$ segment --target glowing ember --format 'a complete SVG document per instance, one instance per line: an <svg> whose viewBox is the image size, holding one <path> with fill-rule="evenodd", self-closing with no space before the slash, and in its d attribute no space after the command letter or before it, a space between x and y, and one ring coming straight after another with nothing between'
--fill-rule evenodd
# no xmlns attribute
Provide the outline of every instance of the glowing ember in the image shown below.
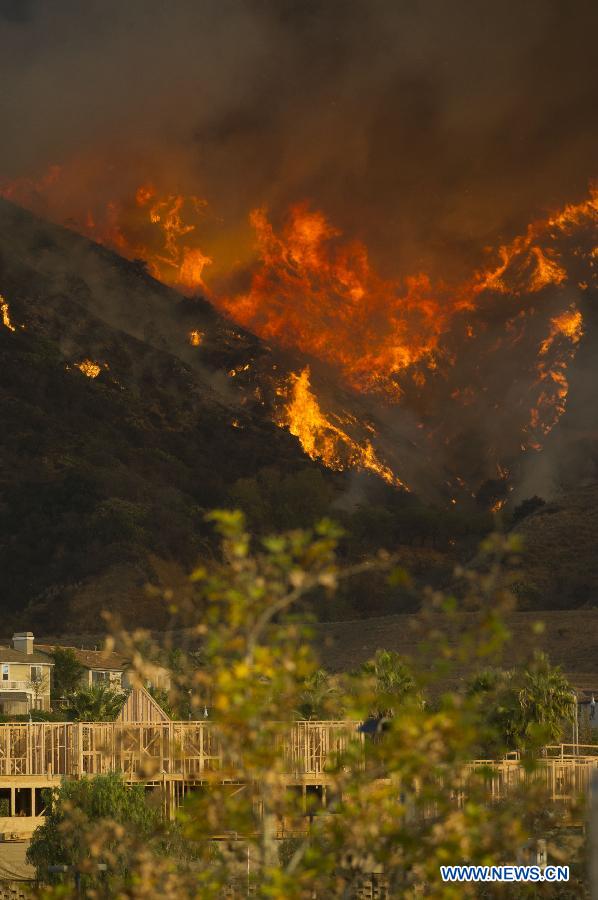
<svg viewBox="0 0 598 900"><path fill-rule="evenodd" d="M76 367L88 377L94 379L100 374L101 370L101 366L94 362L88 359L86 359L76 364Z"/></svg>
<svg viewBox="0 0 598 900"><path fill-rule="evenodd" d="M197 330L192 330L189 334L189 342L192 346L197 347L201 345L204 337L204 333Z"/></svg>
<svg viewBox="0 0 598 900"><path fill-rule="evenodd" d="M277 424L288 427L290 432L298 438L306 454L313 459L320 459L328 468L340 470L352 467L371 471L389 483L408 490L406 486L389 468L379 461L372 445L369 441L361 445L351 438L341 427L342 421L337 424L325 416L321 410L317 399L310 389L310 370L308 366L298 375L292 374L288 392L282 391L287 400L279 417Z"/></svg>
<svg viewBox="0 0 598 900"><path fill-rule="evenodd" d="M10 317L9 305L7 301L0 295L0 311L2 315L2 322L5 327L10 331L15 332L16 330L15 326L13 326L11 322Z"/></svg>
<svg viewBox="0 0 598 900"><path fill-rule="evenodd" d="M250 368L250 364L245 364L245 365L232 369L228 373L228 377L235 377L240 373L248 371Z"/></svg>

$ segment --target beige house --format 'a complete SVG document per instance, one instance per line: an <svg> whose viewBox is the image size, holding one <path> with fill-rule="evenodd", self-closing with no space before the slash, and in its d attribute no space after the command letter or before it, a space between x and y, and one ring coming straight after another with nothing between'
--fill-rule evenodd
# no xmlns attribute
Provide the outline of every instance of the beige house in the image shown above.
<svg viewBox="0 0 598 900"><path fill-rule="evenodd" d="M114 651L108 652L104 650L92 650L64 645L37 644L37 649L51 658L51 654L58 648L72 651L77 660L84 669L81 679L81 688L88 688L100 684L105 684L116 690L122 689L127 690L135 685L130 675L130 662L128 658ZM163 689L168 689L170 685L170 678L166 669L157 669L151 686Z"/></svg>
<svg viewBox="0 0 598 900"><path fill-rule="evenodd" d="M119 653L50 644L34 644L34 635L30 632L14 633L10 646L0 646L0 715L26 715L32 710L50 710L50 694L52 669L54 665L51 653L59 647L71 650L83 668L80 687L87 688L103 683L115 690L126 690L139 685L132 676L130 661ZM151 681L145 685L168 690L170 685L169 672L164 668L157 668Z"/></svg>
<svg viewBox="0 0 598 900"><path fill-rule="evenodd" d="M26 715L32 710L50 710L50 685L53 662L46 654L34 649L34 635L30 632L20 632L13 635L11 646L0 646L0 715Z"/></svg>

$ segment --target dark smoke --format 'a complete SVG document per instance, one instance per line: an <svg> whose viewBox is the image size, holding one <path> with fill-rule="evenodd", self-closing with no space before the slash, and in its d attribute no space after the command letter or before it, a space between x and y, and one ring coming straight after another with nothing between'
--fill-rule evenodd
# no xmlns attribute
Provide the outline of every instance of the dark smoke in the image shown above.
<svg viewBox="0 0 598 900"><path fill-rule="evenodd" d="M163 174L173 187L206 195L222 225L238 229L252 206L268 203L275 219L290 202L308 196L350 235L364 238L385 274L406 274L422 268L449 275L478 263L484 246L519 231L530 218L582 195L595 171L598 146L598 55L595 51L598 5L592 0L506 0L500 3L475 0L344 0L246 0L62 0L1 2L0 177L30 176L50 164L86 159L86 188L91 191L94 176L123 192L147 174Z"/></svg>

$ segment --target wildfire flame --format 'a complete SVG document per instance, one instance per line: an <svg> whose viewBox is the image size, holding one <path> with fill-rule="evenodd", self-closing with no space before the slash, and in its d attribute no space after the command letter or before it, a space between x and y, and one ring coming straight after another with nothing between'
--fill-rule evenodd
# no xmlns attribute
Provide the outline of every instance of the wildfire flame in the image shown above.
<svg viewBox="0 0 598 900"><path fill-rule="evenodd" d="M206 201L192 194L188 195L159 190L151 183L140 185L132 198L124 200L110 200L94 208L73 209L65 196L64 185L68 184L69 174L62 166L54 165L39 179L24 178L0 185L0 195L69 226L99 243L111 247L129 259L142 261L154 277L185 292L191 292L203 287L203 270L213 261L197 246L196 229L207 207Z"/></svg>
<svg viewBox="0 0 598 900"><path fill-rule="evenodd" d="M564 412L568 393L568 380L566 374L567 362L574 357L576 348L583 335L583 319L580 311L573 304L570 309L551 319L551 326L549 335L541 344L539 349L538 382L542 387L536 408L532 409L530 425L531 430L538 430L544 435L548 434ZM551 364L549 360L550 353L559 342L562 346L560 353ZM532 441L531 446L538 450L540 444Z"/></svg>
<svg viewBox="0 0 598 900"><path fill-rule="evenodd" d="M373 472L390 484L408 490L407 486L397 477L389 467L380 462L370 441L362 445L352 439L341 426L349 423L343 422L335 423L321 411L317 398L310 389L310 370L308 366L299 374L292 374L287 388L280 388L280 393L286 399L278 420L279 425L288 427L290 432L298 438L305 453L313 459L321 459L330 469L341 470L348 468L355 468Z"/></svg>
<svg viewBox="0 0 598 900"><path fill-rule="evenodd" d="M192 346L197 347L201 345L204 337L204 333L197 330L192 330L189 334L189 342Z"/></svg>
<svg viewBox="0 0 598 900"><path fill-rule="evenodd" d="M207 212L207 201L195 195L159 189L153 181L145 182L127 199L66 213L60 189L69 174L55 165L38 181L27 179L0 187L3 195L73 227L131 259L143 260L153 276L184 291L202 290L221 311L262 338L290 349L296 349L332 365L353 389L381 396L387 403L405 402L412 388L421 399L433 378L447 378L456 358L450 339L457 325L464 341L475 342L483 331L474 317L494 297L523 297L518 315L505 315L504 334L495 344L501 352L524 338L531 297L550 287L573 285L583 291L596 282L597 247L580 249L575 243L566 256L561 247L575 241L577 233L595 231L598 220L598 190L593 186L587 198L529 225L526 231L490 255L490 264L459 284L435 283L424 272L402 279L383 278L375 269L363 242L345 239L324 213L303 202L292 206L279 229L272 224L265 208L254 209L249 216L257 246L246 289L239 293L210 291L203 278L214 260L201 248L201 224ZM390 483L403 484L378 458L370 441L357 443L346 430L348 423L323 412L310 384L310 371L306 368L280 389L285 408L278 416L278 424L288 427L300 440L306 453L334 468L353 466L374 471ZM566 298L567 309L550 319L548 337L536 344L535 381L529 421L524 428L524 447L538 447L565 410L568 390L567 368L584 333L581 311ZM447 396L463 405L473 405L478 385L450 386ZM186 338L193 347L201 345L203 333L192 330ZM2 306L4 324L10 321Z"/></svg>
<svg viewBox="0 0 598 900"><path fill-rule="evenodd" d="M145 185L138 188L136 192L137 206L148 209L149 222L160 227L164 238L163 253L150 253L143 247L140 252L141 257L148 260L150 270L155 277L188 290L194 290L203 286L203 269L212 262L211 258L203 253L200 248L186 245L182 240L188 235L195 231L197 225L185 223L182 210L189 204L197 214L207 207L207 202L193 195L186 199L182 194L159 197L153 185Z"/></svg>
<svg viewBox="0 0 598 900"><path fill-rule="evenodd" d="M90 378L94 379L99 376L101 369L100 365L88 359L85 359L80 362L75 364L78 369L85 375Z"/></svg>
<svg viewBox="0 0 598 900"><path fill-rule="evenodd" d="M280 236L275 233L263 209L254 210L249 218L256 232L259 263L253 273L250 288L245 294L215 299L216 304L238 322L267 340L311 354L337 367L354 388L364 391L382 391L397 400L401 392L392 375L423 358L431 363L442 333L448 329L451 316L456 310L466 308L470 301L459 293L450 299L442 287L435 289L426 275L421 274L407 279L404 287L397 282L382 279L371 267L366 246L359 242L341 242L339 231L332 227L321 212L311 210L305 203L292 206Z"/></svg>
<svg viewBox="0 0 598 900"><path fill-rule="evenodd" d="M358 242L340 242L340 233L328 223L324 215L302 204L292 207L280 235L276 234L262 208L251 213L251 221L255 230L260 263L254 271L248 292L228 298L215 298L215 302L235 320L267 340L304 351L336 366L355 389L384 393L390 401L399 399L401 392L396 376L420 362L433 371L442 352L441 339L449 330L457 313L478 308L483 291L494 291L515 296L535 293L550 285L564 285L569 275L550 243L582 223L595 223L598 215L598 192L593 189L588 200L528 228L526 234L499 248L500 265L475 274L469 282L450 288L447 284L432 284L428 276L422 273L406 279L404 284L380 278L372 269L366 247ZM421 381L426 379L420 369L413 375ZM468 325L468 336L473 338L473 329Z"/></svg>
<svg viewBox="0 0 598 900"><path fill-rule="evenodd" d="M0 295L0 311L2 315L2 322L5 327L12 332L16 332L16 328L11 324L9 305L2 295Z"/></svg>

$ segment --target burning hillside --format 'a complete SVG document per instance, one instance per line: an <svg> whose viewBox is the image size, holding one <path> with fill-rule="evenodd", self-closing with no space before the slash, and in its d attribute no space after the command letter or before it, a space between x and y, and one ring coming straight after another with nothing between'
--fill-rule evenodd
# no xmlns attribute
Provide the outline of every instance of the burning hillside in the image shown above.
<svg viewBox="0 0 598 900"><path fill-rule="evenodd" d="M38 180L23 179L3 186L3 195L71 227L143 264L154 277L186 293L203 293L230 318L267 341L329 366L350 389L377 399L385 408L406 411L416 422L424 454L443 448L450 474L471 488L513 460L519 450L538 449L567 407L568 369L583 333L583 294L596 286L598 193L531 224L524 233L487 254L489 264L458 283L435 280L423 272L396 279L382 278L373 265L364 242L347 239L322 212L304 202L293 205L276 229L264 208L253 209L249 217L254 236L254 249L241 248L228 273L203 240L203 222L216 219L205 200L195 195L158 189L152 180L140 185L131 196L92 201L86 209L70 186L69 170L54 166ZM372 424L355 432L356 417L334 408L323 409L316 378L304 367L278 383L274 419L298 437L306 453L333 468L353 467L373 471L391 483L402 485L400 460L388 465L367 436L377 432ZM463 439L475 422L486 421L491 409L494 433L476 466L458 461ZM194 328L186 337L193 347L201 347L201 332ZM211 279L210 269L222 274Z"/></svg>

